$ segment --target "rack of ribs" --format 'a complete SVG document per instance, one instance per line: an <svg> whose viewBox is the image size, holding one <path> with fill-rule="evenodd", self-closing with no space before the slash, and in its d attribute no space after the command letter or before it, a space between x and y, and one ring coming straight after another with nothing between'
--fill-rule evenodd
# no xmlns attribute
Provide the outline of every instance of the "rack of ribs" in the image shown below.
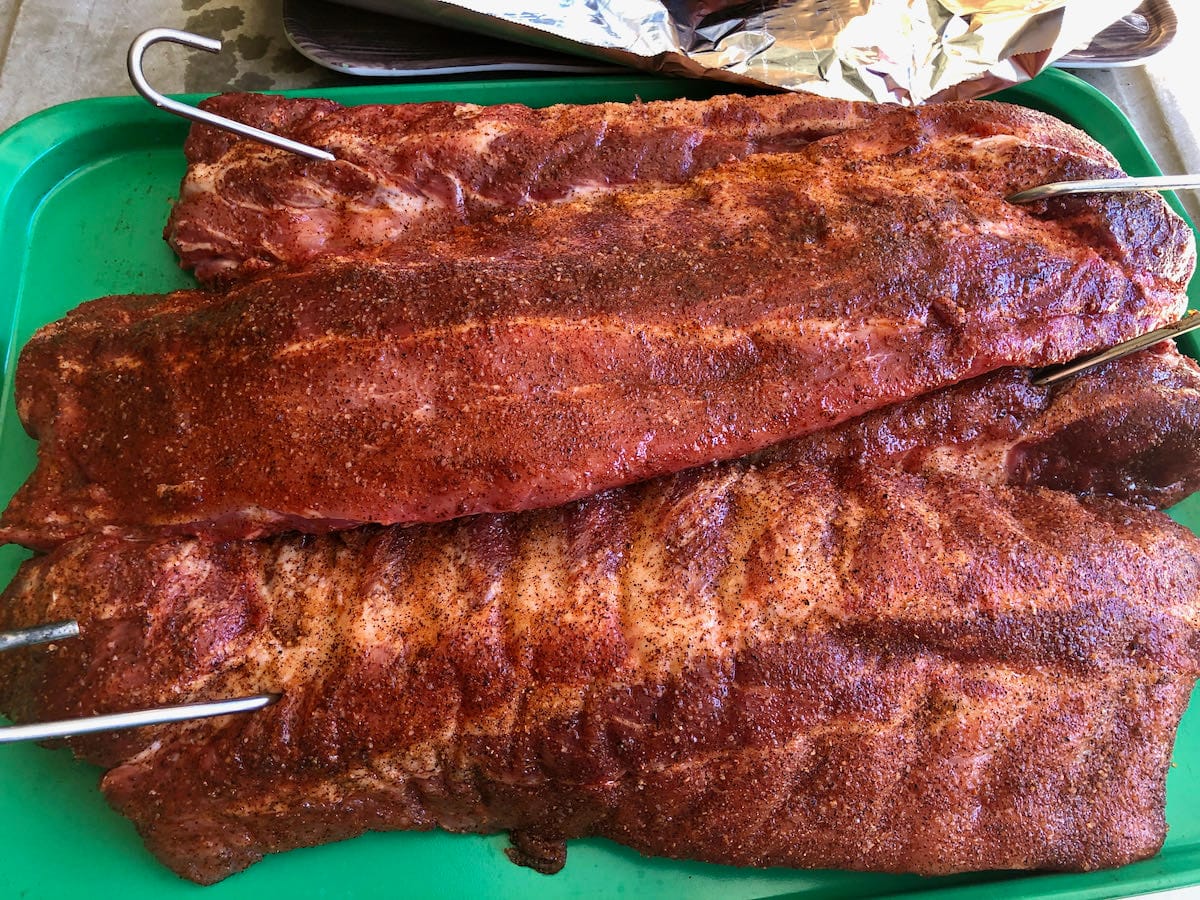
<svg viewBox="0 0 1200 900"><path fill-rule="evenodd" d="M489 106L446 102L345 107L330 101L227 93L202 102L204 110L334 152L337 163L313 166L291 155L201 124L193 127L184 148L189 166L164 234L183 265L205 283L231 283L276 267L300 268L319 257L365 251L421 233L442 231L525 203L559 201L632 183L678 184L723 162L761 152L792 151L815 139L868 123L885 108L796 94L760 97L720 96L704 101L683 100L627 104L561 105L539 110L516 104Z"/></svg>
<svg viewBox="0 0 1200 900"><path fill-rule="evenodd" d="M185 148L189 166L164 234L182 262L204 283L228 284L278 268L300 269L320 258L349 255L374 256L390 244L439 233L529 203L551 203L614 191L628 185L661 186L682 183L725 162L757 154L795 151L815 140L896 118L920 121L962 113L964 135L992 153L1012 140L1115 167L1110 154L1083 134L1050 117L1004 104L972 102L914 111L793 94L754 97L720 96L707 100L553 107L537 110L514 104L485 107L450 102L345 108L331 101L231 94L205 100L204 109L334 152L337 163L316 163L204 126L194 126Z"/></svg>
<svg viewBox="0 0 1200 900"><path fill-rule="evenodd" d="M1039 393L1005 371L888 409L747 459L718 463L551 509L430 524L240 542L88 535L26 563L0 602L0 628L68 617L79 619L84 636L49 653L23 650L0 659L0 709L20 721L269 691L284 695L276 705L253 715L72 740L76 752L107 767L102 789L164 863L191 880L213 883L273 852L390 828L512 833L514 859L549 871L563 865L567 838L602 835L650 854L755 866L784 865L936 873L983 869L1088 869L1122 864L1154 854L1164 837L1163 792L1174 732L1200 668L1200 540L1156 511L1111 498L1079 498L1107 459L1106 483L1130 485L1137 500L1154 493L1136 485L1153 466L1125 450L1109 458L1101 431L1086 464L1024 466L1031 441L1045 458L1080 451L1079 430L1140 420L1146 449L1198 446L1200 369L1168 350L1125 359L1056 393ZM1163 502L1200 487L1195 465L1148 483L1172 485Z"/></svg>
<svg viewBox="0 0 1200 900"><path fill-rule="evenodd" d="M883 466L910 473L955 475L988 484L1047 488L1089 497L1106 497L1166 510L1200 488L1200 367L1168 342L1068 380L1050 389L1034 387L1024 370L1005 369L916 399L893 405L803 439L806 458L828 467L848 458L863 466ZM790 442L763 451L756 459L769 460L774 453L793 453Z"/></svg>
<svg viewBox="0 0 1200 900"><path fill-rule="evenodd" d="M23 351L16 371L18 411L28 432L40 441L38 467L4 512L0 537L41 549L90 530L159 530L250 538L290 529L320 531L366 523L399 524L555 505L623 484L742 454L1001 367L1049 365L1116 343L1179 318L1196 253L1190 229L1155 194L1100 195L1017 208L1003 198L1021 186L1112 173L1107 163L996 132L992 104L954 104L890 116L868 131L846 132L787 154L762 154L724 165L675 187L643 187L518 210L430 240L393 245L375 259L326 259L299 273L264 278L222 294L197 291L96 300L38 331Z"/></svg>

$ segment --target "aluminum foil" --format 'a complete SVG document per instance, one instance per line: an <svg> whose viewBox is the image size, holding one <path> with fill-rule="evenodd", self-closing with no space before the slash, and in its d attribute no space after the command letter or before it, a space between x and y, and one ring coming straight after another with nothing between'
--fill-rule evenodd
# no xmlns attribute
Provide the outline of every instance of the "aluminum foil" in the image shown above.
<svg viewBox="0 0 1200 900"><path fill-rule="evenodd" d="M1138 0L790 0L403 0L339 0L346 4L616 62L645 70L808 91L832 97L914 105L928 101L975 97L1028 79L1136 7Z"/></svg>

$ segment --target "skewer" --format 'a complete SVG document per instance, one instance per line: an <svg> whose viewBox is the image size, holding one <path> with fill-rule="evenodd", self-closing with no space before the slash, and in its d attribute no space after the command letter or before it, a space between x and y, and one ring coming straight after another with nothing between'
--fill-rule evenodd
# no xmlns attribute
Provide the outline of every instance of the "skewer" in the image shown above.
<svg viewBox="0 0 1200 900"><path fill-rule="evenodd" d="M280 695L262 694L226 700L173 705L123 713L100 715L42 723L0 727L0 744L71 737L85 734L199 719L259 710L277 701Z"/></svg>
<svg viewBox="0 0 1200 900"><path fill-rule="evenodd" d="M1173 175L1167 176L1127 177L1117 178L1058 182L1035 187L1009 195L1006 201L1018 204L1061 196L1088 193L1115 193L1148 190L1191 189L1200 188L1200 175Z"/></svg>
<svg viewBox="0 0 1200 900"><path fill-rule="evenodd" d="M1034 385L1040 387L1049 386L1095 367L1152 346L1164 340L1178 337L1189 332L1200 328L1200 310L1195 310L1188 313L1179 321L1118 344L1104 351L1064 364L1040 370L1031 380Z"/></svg>
<svg viewBox="0 0 1200 900"><path fill-rule="evenodd" d="M79 635L78 623L73 620L58 622L5 632L0 632L0 651L12 649L71 638Z"/></svg>
<svg viewBox="0 0 1200 900"><path fill-rule="evenodd" d="M140 95L156 107L185 118L231 132L243 137L315 160L335 161L336 157L328 151L310 146L173 100L158 92L149 85L143 70L143 56L151 45L161 42L174 43L214 53L221 51L222 41L175 29L153 28L138 35L131 44L127 56L127 69L131 83Z"/></svg>
<svg viewBox="0 0 1200 900"><path fill-rule="evenodd" d="M278 694L259 694L219 701L187 703L121 713L92 716L68 720L12 726L0 726L0 744L71 737L77 735L198 719L259 710L279 700ZM0 651L79 636L79 627L75 621L65 621L0 633Z"/></svg>

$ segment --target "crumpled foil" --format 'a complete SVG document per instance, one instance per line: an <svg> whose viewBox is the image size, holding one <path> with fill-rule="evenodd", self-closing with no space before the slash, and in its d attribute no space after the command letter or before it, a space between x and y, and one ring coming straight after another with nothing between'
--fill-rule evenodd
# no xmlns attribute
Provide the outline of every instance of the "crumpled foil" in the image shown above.
<svg viewBox="0 0 1200 900"><path fill-rule="evenodd" d="M801 90L837 98L913 105L933 100L966 99L1027 80L1137 6L1137 0L792 0L421 0L339 0L350 5L602 59L644 70Z"/></svg>

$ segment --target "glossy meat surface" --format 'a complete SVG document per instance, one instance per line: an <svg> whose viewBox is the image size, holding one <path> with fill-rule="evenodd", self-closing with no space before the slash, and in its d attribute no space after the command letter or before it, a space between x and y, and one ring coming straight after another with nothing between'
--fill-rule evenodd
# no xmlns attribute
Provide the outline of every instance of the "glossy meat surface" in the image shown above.
<svg viewBox="0 0 1200 900"><path fill-rule="evenodd" d="M1036 488L992 487L950 475L919 476L873 465L813 465L800 443L767 463L722 463L553 509L424 526L240 542L83 538L25 565L0 604L0 628L75 616L85 635L48 653L20 652L0 657L0 709L21 720L280 690L280 703L250 716L77 740L76 750L110 768L102 787L164 863L197 882L217 881L269 853L390 828L514 832L515 857L549 869L561 864L562 840L603 835L647 853L742 865L831 867L938 874L971 869L1088 869L1123 864L1155 853L1164 836L1164 783L1176 726L1200 669L1200 542L1155 511Z"/></svg>
<svg viewBox="0 0 1200 900"><path fill-rule="evenodd" d="M1051 388L1034 388L1025 370L1003 370L918 398L890 406L838 426L762 452L758 460L802 452L805 458L822 465L856 464L889 467L916 474L950 474L992 485L1039 486L1094 497L1108 497L1163 509L1200 490L1200 367L1168 342L1074 377Z"/></svg>
<svg viewBox="0 0 1200 900"><path fill-rule="evenodd" d="M211 98L202 104L212 111L335 152L337 163L315 162L202 126L194 126L186 146L189 168L165 231L169 243L203 283L227 284L277 268L298 269L320 258L343 255L375 256L390 244L412 241L530 203L551 203L610 192L627 185L675 185L726 162L756 154L794 151L814 140L865 127L908 111L797 94L752 97L720 96L708 100L550 107L539 111L512 104L486 107L447 103L344 107L330 101L235 94ZM1021 140L1055 153L1076 154L1105 165L1115 165L1108 153L1081 133L1048 116L992 103L948 104L967 111L968 133ZM1033 171L1016 187L1031 187L1041 172Z"/></svg>
<svg viewBox="0 0 1200 900"><path fill-rule="evenodd" d="M385 261L330 260L300 274L261 280L219 297L203 292L96 300L37 333L22 353L17 372L17 411L40 444L38 469L9 505L3 520L4 537L40 548L95 529L161 529L249 538L293 528L317 532L369 522L404 523L554 505L625 483L752 451L997 368L1063 361L1172 321L1181 314L1195 253L1190 231L1155 194L1093 196L1026 208L1002 200L1020 185L1113 172L1089 158L1012 135L1046 125L1002 104L971 103L897 112L870 130L822 140L794 154L762 155L720 167L679 187L639 189L520 211L439 238L434 260L419 243L392 247Z"/></svg>
<svg viewBox="0 0 1200 900"><path fill-rule="evenodd" d="M334 152L337 163L316 163L204 126L194 126L185 147L189 167L164 234L184 265L203 282L228 283L277 267L298 268L322 256L371 252L380 245L449 229L529 202L557 202L581 195L607 192L629 184L676 184L726 161L757 153L796 150L810 141L868 123L885 108L796 94L623 104L613 103L533 109L515 104L484 107L446 102L348 108L326 100L227 94L203 101L204 109Z"/></svg>

